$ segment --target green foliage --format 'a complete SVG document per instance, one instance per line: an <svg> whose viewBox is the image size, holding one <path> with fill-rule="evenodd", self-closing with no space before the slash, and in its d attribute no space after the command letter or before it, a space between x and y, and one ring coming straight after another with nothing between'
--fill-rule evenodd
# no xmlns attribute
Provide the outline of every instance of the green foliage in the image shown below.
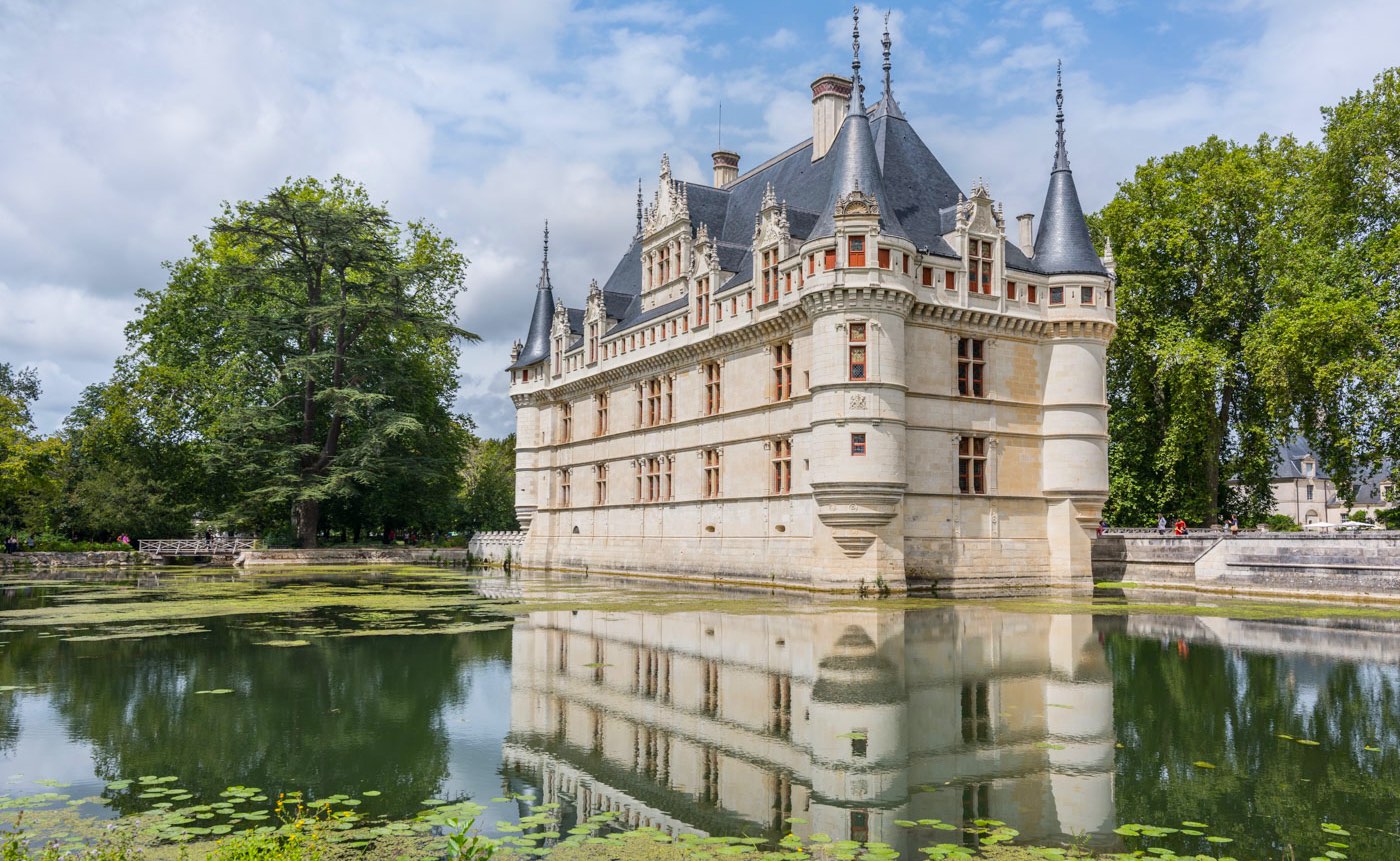
<svg viewBox="0 0 1400 861"><path fill-rule="evenodd" d="M1263 513L1271 503L1270 479L1276 443L1287 433L1286 419L1271 411L1259 382L1258 358L1246 356L1245 345L1268 311L1268 296L1288 255L1293 220L1316 151L1289 138L1262 138L1248 146L1212 137L1202 144L1144 163L1092 223L1096 233L1112 242L1118 265L1118 332L1109 349L1110 450L1111 494L1107 509L1113 522L1151 522L1163 510L1210 526L1224 511L1246 517ZM1234 492L1227 483L1239 480Z"/></svg>
<svg viewBox="0 0 1400 861"><path fill-rule="evenodd" d="M1383 525L1386 529L1395 530L1400 530L1400 506L1376 511L1375 514L1376 522Z"/></svg>
<svg viewBox="0 0 1400 861"><path fill-rule="evenodd" d="M1302 226L1287 270L1271 297L1271 309L1248 347L1252 362L1261 367L1270 406L1277 415L1292 420L1310 440L1343 495L1385 460L1400 460L1400 168L1400 69L1391 68L1376 77L1371 87L1325 110L1324 144L1299 221Z"/></svg>
<svg viewBox="0 0 1400 861"><path fill-rule="evenodd" d="M0 362L0 528L6 535L16 532L45 530L54 523L51 502L57 492L57 468L66 455L66 446L60 438L38 434L33 424L31 406L42 392L36 371L30 367L15 371L9 363Z"/></svg>
<svg viewBox="0 0 1400 861"><path fill-rule="evenodd" d="M290 516L299 545L314 547L326 512L355 527L399 516L433 520L432 499L453 498L468 429L449 409L455 392L459 340L476 338L455 325L454 301L462 289L466 262L451 241L420 221L399 225L357 185L338 176L326 185L312 179L290 180L260 201L226 204L207 237L196 237L188 258L168 264L169 281L162 290L142 291L141 316L127 328L131 349L120 370L153 434L185 443L205 482L198 500L200 513L230 524L265 528Z"/></svg>
<svg viewBox="0 0 1400 861"><path fill-rule="evenodd" d="M1372 522L1364 510L1351 511L1347 516L1348 521L1361 523Z"/></svg>
<svg viewBox="0 0 1400 861"><path fill-rule="evenodd" d="M1261 521L1269 531L1276 532L1298 532L1302 530L1302 526L1290 516L1283 514L1270 514Z"/></svg>
<svg viewBox="0 0 1400 861"><path fill-rule="evenodd" d="M516 437L512 434L501 440L476 440L468 452L462 495L461 527L473 531L515 530L519 528L514 509L515 453Z"/></svg>

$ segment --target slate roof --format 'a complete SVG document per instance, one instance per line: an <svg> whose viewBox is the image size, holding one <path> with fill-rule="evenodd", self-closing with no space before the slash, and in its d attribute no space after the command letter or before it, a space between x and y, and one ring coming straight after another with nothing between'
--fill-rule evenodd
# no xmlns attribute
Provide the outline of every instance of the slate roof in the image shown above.
<svg viewBox="0 0 1400 861"><path fill-rule="evenodd" d="M547 358L550 350L549 338L555 303L549 276L547 257L543 264L528 332L521 352L517 360L507 370L523 369Z"/></svg>
<svg viewBox="0 0 1400 861"><path fill-rule="evenodd" d="M751 247L755 221L767 186L772 185L776 198L786 206L791 234L799 243L832 231L834 202L859 182L862 190L877 196L885 231L908 238L922 252L956 260L959 256L943 237L955 230L960 188L905 118L887 89L873 109L866 111L856 85L842 128L827 155L813 163L810 138L766 161L721 189L688 181L684 185L692 231L704 224L716 246L721 270L729 275L716 290L717 295L749 281L752 275ZM1063 112L1057 114L1057 150L1032 259L1011 241L1003 243L1007 269L1050 274L1072 273L1102 275L1107 273L1093 248L1063 144ZM656 310L643 314L640 298L642 279L640 234L633 239L604 286L608 317L617 321L610 333L630 328L656 315ZM548 352L546 325L542 356Z"/></svg>

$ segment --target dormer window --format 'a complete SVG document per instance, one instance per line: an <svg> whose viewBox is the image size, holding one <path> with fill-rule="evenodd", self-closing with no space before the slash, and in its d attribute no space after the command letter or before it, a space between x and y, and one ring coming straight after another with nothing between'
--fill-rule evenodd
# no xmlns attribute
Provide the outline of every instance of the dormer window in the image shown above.
<svg viewBox="0 0 1400 861"><path fill-rule="evenodd" d="M847 265L850 267L863 267L866 265L865 254L865 235L848 236L848 254Z"/></svg>
<svg viewBox="0 0 1400 861"><path fill-rule="evenodd" d="M694 312L695 316L695 327L703 326L709 323L710 287L710 278L706 276L696 280Z"/></svg>
<svg viewBox="0 0 1400 861"><path fill-rule="evenodd" d="M969 239L969 259L968 263L969 281L969 292L990 295L992 291L992 265L993 257L992 242L985 240Z"/></svg>

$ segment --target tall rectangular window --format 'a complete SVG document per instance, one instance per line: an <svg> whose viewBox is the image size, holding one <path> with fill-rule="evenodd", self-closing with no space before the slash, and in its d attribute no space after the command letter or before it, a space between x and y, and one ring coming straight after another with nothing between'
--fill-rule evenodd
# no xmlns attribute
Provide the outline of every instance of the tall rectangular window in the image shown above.
<svg viewBox="0 0 1400 861"><path fill-rule="evenodd" d="M865 236L848 236L848 266L855 267L862 267L866 265L865 254Z"/></svg>
<svg viewBox="0 0 1400 861"><path fill-rule="evenodd" d="M572 439L572 405L566 402L561 405L561 443L569 443Z"/></svg>
<svg viewBox="0 0 1400 861"><path fill-rule="evenodd" d="M661 465L660 458L653 457L647 459L646 488L644 502L656 502L662 499Z"/></svg>
<svg viewBox="0 0 1400 861"><path fill-rule="evenodd" d="M959 492L965 494L986 494L986 438L963 436L959 441Z"/></svg>
<svg viewBox="0 0 1400 861"><path fill-rule="evenodd" d="M1091 306L1095 304L1095 294L1094 287L1085 285L1080 288L1080 305Z"/></svg>
<svg viewBox="0 0 1400 861"><path fill-rule="evenodd" d="M774 401L785 401L791 399L792 389L792 345L790 341L773 346L774 378Z"/></svg>
<svg viewBox="0 0 1400 861"><path fill-rule="evenodd" d="M1006 296L1008 300L1015 301L1017 298L1017 287L1016 283L1008 280L1006 290Z"/></svg>
<svg viewBox="0 0 1400 861"><path fill-rule="evenodd" d="M889 248L880 247L877 251L877 259L879 268L887 269L891 269L891 252Z"/></svg>
<svg viewBox="0 0 1400 861"><path fill-rule="evenodd" d="M866 452L866 433L851 433L851 456L865 456Z"/></svg>
<svg viewBox="0 0 1400 861"><path fill-rule="evenodd" d="M661 499L668 501L674 499L673 474L673 456L667 456L662 458L662 466Z"/></svg>
<svg viewBox="0 0 1400 861"><path fill-rule="evenodd" d="M1034 305L1038 304L1038 285L1034 284L1026 284L1026 299L1028 303Z"/></svg>
<svg viewBox="0 0 1400 861"><path fill-rule="evenodd" d="M561 507L568 508L571 504L571 470L567 469L562 469L559 474L560 476L560 503Z"/></svg>
<svg viewBox="0 0 1400 861"><path fill-rule="evenodd" d="M604 505L607 501L607 472L608 468L606 464L598 464L595 468L595 505Z"/></svg>
<svg viewBox="0 0 1400 861"><path fill-rule="evenodd" d="M704 364L705 388L705 415L718 415L721 410L721 366L717 361Z"/></svg>
<svg viewBox="0 0 1400 861"><path fill-rule="evenodd" d="M992 291L992 262L993 258L992 243L986 240L969 239L969 260L968 264L969 280L969 292L990 295Z"/></svg>
<svg viewBox="0 0 1400 861"><path fill-rule="evenodd" d="M636 393L637 414L636 423L636 427L640 428L646 426L645 421L645 406L646 392L645 383L637 383L635 387Z"/></svg>
<svg viewBox="0 0 1400 861"><path fill-rule="evenodd" d="M848 359L849 379L853 381L865 380L867 376L867 334L866 323L862 322L848 324Z"/></svg>
<svg viewBox="0 0 1400 861"><path fill-rule="evenodd" d="M784 293L792 293L793 272L792 269L784 275Z"/></svg>
<svg viewBox="0 0 1400 861"><path fill-rule="evenodd" d="M595 395L595 435L600 436L605 435L608 431L608 410L609 392L602 392Z"/></svg>
<svg viewBox="0 0 1400 861"><path fill-rule="evenodd" d="M663 378L663 416L662 420L665 424L674 421L674 378L668 375Z"/></svg>
<svg viewBox="0 0 1400 861"><path fill-rule="evenodd" d="M671 266L671 249L669 243L660 248L660 262L659 266L660 274L659 285L664 284L670 280Z"/></svg>
<svg viewBox="0 0 1400 861"><path fill-rule="evenodd" d="M704 497L709 499L718 498L721 494L721 480L720 453L718 449L707 449L703 451L704 491Z"/></svg>
<svg viewBox="0 0 1400 861"><path fill-rule="evenodd" d="M598 323L594 322L589 324L589 355L588 362L591 364L596 362L598 358L599 331L600 327Z"/></svg>
<svg viewBox="0 0 1400 861"><path fill-rule="evenodd" d="M763 251L761 255L762 263L762 304L778 300L778 250L774 248Z"/></svg>
<svg viewBox="0 0 1400 861"><path fill-rule="evenodd" d="M646 426L651 427L662 423L662 383L660 379L653 379L646 382L647 395L646 400Z"/></svg>
<svg viewBox="0 0 1400 861"><path fill-rule="evenodd" d="M928 266L923 266L921 269L921 285L931 287L933 282L933 268Z"/></svg>
<svg viewBox="0 0 1400 861"><path fill-rule="evenodd" d="M694 307L695 327L706 325L709 321L710 289L710 281L709 276L697 278L694 301Z"/></svg>
<svg viewBox="0 0 1400 861"><path fill-rule="evenodd" d="M772 446L773 453L772 460L772 492L776 495L788 494L791 489L791 462L792 444L790 439L778 438L773 441Z"/></svg>
<svg viewBox="0 0 1400 861"><path fill-rule="evenodd" d="M645 459L638 459L635 463L635 484L634 501L639 503L645 501L645 491L646 463Z"/></svg>
<svg viewBox="0 0 1400 861"><path fill-rule="evenodd" d="M965 338L958 338L958 394L964 396L985 397L985 362L984 355L985 343L983 339Z"/></svg>
<svg viewBox="0 0 1400 861"><path fill-rule="evenodd" d="M1060 306L1064 305L1064 286L1051 286L1049 289L1049 305L1054 306Z"/></svg>
<svg viewBox="0 0 1400 861"><path fill-rule="evenodd" d="M944 285L946 290L951 291L956 291L956 282L955 273L951 270L945 271Z"/></svg>
<svg viewBox="0 0 1400 861"><path fill-rule="evenodd" d="M824 250L823 259L823 271L833 271L836 267L836 251L833 247Z"/></svg>
<svg viewBox="0 0 1400 861"><path fill-rule="evenodd" d="M963 741L968 744L991 742L992 733L989 683L985 681L964 683L961 688L961 720Z"/></svg>

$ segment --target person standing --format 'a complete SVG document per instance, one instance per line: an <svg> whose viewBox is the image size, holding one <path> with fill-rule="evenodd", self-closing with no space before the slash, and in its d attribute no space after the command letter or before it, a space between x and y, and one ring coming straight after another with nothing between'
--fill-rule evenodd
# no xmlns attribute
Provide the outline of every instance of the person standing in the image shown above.
<svg viewBox="0 0 1400 861"><path fill-rule="evenodd" d="M1167 532L1168 522L1164 515L1159 513L1159 516L1157 520L1157 530L1160 536L1165 536L1166 532Z"/></svg>

